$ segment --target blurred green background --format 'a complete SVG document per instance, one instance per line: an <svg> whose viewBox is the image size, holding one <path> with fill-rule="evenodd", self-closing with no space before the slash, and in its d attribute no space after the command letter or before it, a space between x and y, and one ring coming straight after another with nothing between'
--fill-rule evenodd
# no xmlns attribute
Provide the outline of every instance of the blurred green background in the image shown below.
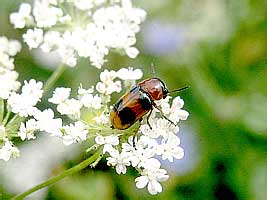
<svg viewBox="0 0 267 200"><path fill-rule="evenodd" d="M189 119L181 124L180 130L181 144L185 151L185 158L173 163L164 163L164 167L170 171L170 179L163 183L163 192L156 196L149 195L146 189L140 190L136 189L134 181L137 174L134 170L129 170L126 175L119 175L103 161L94 169L89 168L50 187L43 194L32 199L134 199L198 199L202 200L233 199L266 200L267 196L267 25L267 0L184 0L144 1L132 1L147 11L148 15L137 38L137 46L141 52L138 58L133 60L115 53L110 54L105 68L114 69L130 66L143 69L145 79L152 76L150 65L154 63L157 75L166 82L169 89L179 88L187 84L191 88L179 94L185 101L185 108L190 114ZM50 65L42 61L38 52L30 52L23 43L23 50L16 57L15 61L20 80L34 78L45 81L53 70ZM87 60L80 60L78 67L67 70L58 82L58 86L77 88L81 81L85 87L96 83L99 71L91 66ZM0 35L5 35L9 38L21 40L22 31L14 30L8 21L9 13L18 9L20 1L12 0L1 0L0 9ZM51 176L74 165L89 156L83 152L87 146L83 144L75 147L75 155L70 158L65 158L49 169L48 175ZM5 178L0 177L0 198L7 199L14 193ZM61 149L57 153L62 155L67 153ZM1 168L5 168L6 163L0 163ZM15 174L10 180L16 178Z"/></svg>

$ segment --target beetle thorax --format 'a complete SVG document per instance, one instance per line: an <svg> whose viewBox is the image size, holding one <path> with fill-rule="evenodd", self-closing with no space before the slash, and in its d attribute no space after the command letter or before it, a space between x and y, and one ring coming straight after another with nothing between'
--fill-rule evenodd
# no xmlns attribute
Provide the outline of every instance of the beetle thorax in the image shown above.
<svg viewBox="0 0 267 200"><path fill-rule="evenodd" d="M148 93L152 101L153 100L159 100L163 98L165 98L166 94L165 94L167 90L165 85L164 84L160 79L156 78L151 78L153 79L147 79L137 84L141 87L142 91L143 90L147 93Z"/></svg>

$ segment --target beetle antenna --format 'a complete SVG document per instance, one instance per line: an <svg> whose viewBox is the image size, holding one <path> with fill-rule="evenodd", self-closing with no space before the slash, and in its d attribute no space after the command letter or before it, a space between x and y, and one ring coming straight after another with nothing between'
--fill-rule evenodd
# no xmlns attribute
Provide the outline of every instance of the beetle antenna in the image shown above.
<svg viewBox="0 0 267 200"><path fill-rule="evenodd" d="M179 92L185 90L189 88L189 86L186 86L179 89L176 89L168 92L168 93Z"/></svg>
<svg viewBox="0 0 267 200"><path fill-rule="evenodd" d="M151 64L151 70L154 78L155 77L156 77L155 67L153 61Z"/></svg>

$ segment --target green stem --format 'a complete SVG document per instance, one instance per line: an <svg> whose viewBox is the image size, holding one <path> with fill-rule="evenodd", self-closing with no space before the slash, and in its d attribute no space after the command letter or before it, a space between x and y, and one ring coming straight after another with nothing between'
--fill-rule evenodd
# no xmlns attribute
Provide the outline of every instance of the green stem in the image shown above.
<svg viewBox="0 0 267 200"><path fill-rule="evenodd" d="M2 120L2 125L5 126L8 121L9 117L10 117L11 111L8 111L3 121Z"/></svg>
<svg viewBox="0 0 267 200"><path fill-rule="evenodd" d="M19 114L15 114L11 119L9 122L11 124L19 118L20 118Z"/></svg>
<svg viewBox="0 0 267 200"><path fill-rule="evenodd" d="M4 112L5 108L4 110L5 106L4 99L0 98L0 123L1 123L4 117Z"/></svg>
<svg viewBox="0 0 267 200"><path fill-rule="evenodd" d="M51 178L44 182L22 193L12 198L12 200L17 200L22 199L32 193L43 188L53 184L59 181L64 178L73 174L80 171L97 160L101 154L101 149L94 153L91 157L90 157L77 165L67 170L56 176Z"/></svg>
<svg viewBox="0 0 267 200"><path fill-rule="evenodd" d="M66 67L66 65L62 64L61 66L56 69L46 82L43 88L44 93L46 93L54 84L63 73L65 71Z"/></svg>

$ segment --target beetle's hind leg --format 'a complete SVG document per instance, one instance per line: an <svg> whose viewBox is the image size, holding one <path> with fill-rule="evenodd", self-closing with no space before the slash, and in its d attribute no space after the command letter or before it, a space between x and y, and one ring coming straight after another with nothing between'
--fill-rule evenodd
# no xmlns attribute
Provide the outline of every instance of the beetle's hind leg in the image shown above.
<svg viewBox="0 0 267 200"><path fill-rule="evenodd" d="M175 126L177 126L177 124L176 124L164 115L163 111L153 102L153 106L161 113L162 117L168 121Z"/></svg>
<svg viewBox="0 0 267 200"><path fill-rule="evenodd" d="M137 134L141 126L141 123L143 119L142 117L140 120L139 118L139 124L133 135L133 141L132 139L133 144L134 149L136 147L136 143L135 142Z"/></svg>

